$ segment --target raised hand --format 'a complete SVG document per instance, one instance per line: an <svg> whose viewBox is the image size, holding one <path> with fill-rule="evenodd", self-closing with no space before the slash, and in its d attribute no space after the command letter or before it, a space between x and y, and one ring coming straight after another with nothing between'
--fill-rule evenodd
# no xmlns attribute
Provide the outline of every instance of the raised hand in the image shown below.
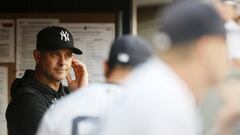
<svg viewBox="0 0 240 135"><path fill-rule="evenodd" d="M76 90L81 87L88 85L88 74L85 64L84 64L75 58L73 58L72 63L72 67L74 71L75 75L75 78L77 79L73 80L72 79L69 73L66 77L68 84L68 88L73 91Z"/></svg>

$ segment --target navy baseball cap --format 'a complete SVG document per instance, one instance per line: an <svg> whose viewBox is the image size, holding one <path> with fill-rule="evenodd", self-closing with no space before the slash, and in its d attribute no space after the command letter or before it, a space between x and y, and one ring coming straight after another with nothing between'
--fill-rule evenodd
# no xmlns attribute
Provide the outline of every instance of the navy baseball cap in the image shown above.
<svg viewBox="0 0 240 135"><path fill-rule="evenodd" d="M164 10L162 15L158 21L159 27L160 32L163 32L169 37L172 44L191 41L198 39L205 35L217 35L221 36L226 37L226 32L224 26L224 20L212 5L206 3L200 2L194 1L196 2L190 2L184 1L186 2L177 2L169 6Z"/></svg>
<svg viewBox="0 0 240 135"><path fill-rule="evenodd" d="M153 53L153 51L150 45L144 40L138 37L136 37L128 35L124 35L124 36L117 38L112 44L108 60L108 64L109 66L120 65L125 66L129 66L133 67L146 61Z"/></svg>
<svg viewBox="0 0 240 135"><path fill-rule="evenodd" d="M71 49L73 53L78 54L82 54L82 51L79 49L75 47L74 48L74 43L72 34L66 29L62 27L56 26L50 26L41 30L37 35L37 44L36 46L37 50L42 50L55 51L61 49Z"/></svg>

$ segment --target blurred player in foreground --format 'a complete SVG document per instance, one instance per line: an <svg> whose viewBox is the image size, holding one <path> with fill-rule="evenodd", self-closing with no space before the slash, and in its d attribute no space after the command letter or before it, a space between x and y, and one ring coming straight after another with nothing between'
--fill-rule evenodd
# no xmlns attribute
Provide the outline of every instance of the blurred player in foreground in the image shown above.
<svg viewBox="0 0 240 135"><path fill-rule="evenodd" d="M135 71L133 73L125 85L129 90L124 93L124 103L120 105L113 107L108 116L100 135L198 135L202 134L202 124L197 105L208 88L221 82L224 78L228 66L227 47L225 41L226 35L224 25L224 21L214 7L208 4L197 1L191 2L176 2L165 9L157 25L161 28L155 38L159 53L157 57L150 60Z"/></svg>

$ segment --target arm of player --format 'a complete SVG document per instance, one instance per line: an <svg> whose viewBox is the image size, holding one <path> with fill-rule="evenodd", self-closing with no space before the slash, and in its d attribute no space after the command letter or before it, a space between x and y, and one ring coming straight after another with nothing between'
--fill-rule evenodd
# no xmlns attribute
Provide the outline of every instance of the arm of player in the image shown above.
<svg viewBox="0 0 240 135"><path fill-rule="evenodd" d="M70 75L69 73L66 78L68 83L68 88L72 91L76 90L81 87L89 85L88 84L88 74L85 64L84 64L75 58L73 58L72 65L75 75L75 78L77 79L73 80L72 79Z"/></svg>

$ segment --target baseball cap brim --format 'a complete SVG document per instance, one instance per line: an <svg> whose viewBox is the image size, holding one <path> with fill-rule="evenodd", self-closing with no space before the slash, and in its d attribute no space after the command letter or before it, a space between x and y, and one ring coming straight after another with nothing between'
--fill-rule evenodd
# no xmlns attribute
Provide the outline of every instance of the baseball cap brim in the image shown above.
<svg viewBox="0 0 240 135"><path fill-rule="evenodd" d="M73 47L69 49L73 49L72 50L74 54L82 55L83 53L80 49Z"/></svg>

